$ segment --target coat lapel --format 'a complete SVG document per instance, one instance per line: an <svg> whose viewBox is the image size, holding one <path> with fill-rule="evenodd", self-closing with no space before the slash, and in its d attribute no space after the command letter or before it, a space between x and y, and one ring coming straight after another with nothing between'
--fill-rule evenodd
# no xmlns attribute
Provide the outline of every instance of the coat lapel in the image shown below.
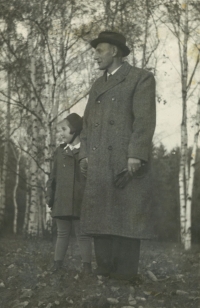
<svg viewBox="0 0 200 308"><path fill-rule="evenodd" d="M117 85L118 84L122 82L126 77L130 70L131 66L126 62L124 62L124 63L120 69L107 81L106 78L106 71L104 74L97 82L95 86L95 99L96 99L101 95Z"/></svg>

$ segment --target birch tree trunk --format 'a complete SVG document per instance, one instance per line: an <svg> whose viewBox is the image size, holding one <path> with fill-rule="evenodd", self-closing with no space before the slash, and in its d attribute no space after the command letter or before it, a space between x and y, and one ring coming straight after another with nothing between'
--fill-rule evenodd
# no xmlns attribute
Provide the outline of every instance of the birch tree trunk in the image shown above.
<svg viewBox="0 0 200 308"><path fill-rule="evenodd" d="M198 145L199 130L200 122L200 99L198 100L196 118L195 123L195 127L194 138L191 156L190 163L190 169L189 175L187 192L186 209L185 231L185 239L184 246L186 250L190 249L191 247L191 222L192 202L192 196L194 184L195 168L196 161L196 157Z"/></svg>
<svg viewBox="0 0 200 308"><path fill-rule="evenodd" d="M37 175L38 169L36 161L37 157L37 152L38 152L37 148L38 132L38 122L36 117L32 114L32 147L31 151L32 153L32 157L30 166L31 178L30 182L31 190L30 207L29 211L28 234L32 236L37 236L38 232L38 200L37 191L38 193L37 186ZM29 40L30 62L30 74L32 86L31 95L31 109L33 110L37 110L37 99L36 99L34 90L36 89L36 81L35 74L36 72L34 50L33 33L31 33L30 36Z"/></svg>
<svg viewBox="0 0 200 308"><path fill-rule="evenodd" d="M10 108L11 86L11 78L10 73L8 70L7 79L7 104L6 121L5 134L4 151L2 169L1 181L0 192L0 226L2 226L4 218L6 203L6 185L7 175L8 155L9 148L10 130L10 115L11 111Z"/></svg>
<svg viewBox="0 0 200 308"><path fill-rule="evenodd" d="M29 215L30 199L30 174L28 168L25 168L26 176L26 205L24 219L23 228L23 232L25 236L28 232L28 227Z"/></svg>
<svg viewBox="0 0 200 308"><path fill-rule="evenodd" d="M14 210L14 214L13 227L13 233L16 234L17 232L17 224L18 212L17 195L17 190L19 182L19 168L21 156L21 152L19 152L17 156L16 154L16 177L13 193Z"/></svg>
<svg viewBox="0 0 200 308"><path fill-rule="evenodd" d="M146 19L145 24L144 39L143 47L142 56L142 68L145 68L146 62L146 53L147 43L148 33L149 17L149 0L147 0L145 1L146 7Z"/></svg>
<svg viewBox="0 0 200 308"><path fill-rule="evenodd" d="M46 49L44 45L44 51L42 57L45 70L44 72L45 84L46 84L45 89L45 99L47 108L47 113L45 116L44 126L45 128L45 137L44 158L44 172L45 170L44 179L44 184L45 188L49 177L48 174L50 173L51 169L51 161L52 157L51 148L51 128L50 124L51 116L51 88L50 79L48 75L48 67L46 57ZM52 219L50 215L51 211L47 204L46 206L46 202L44 194L43 193L43 202L44 206L43 210L45 211L45 215L43 215L43 224L46 231L51 233Z"/></svg>
<svg viewBox="0 0 200 308"><path fill-rule="evenodd" d="M181 68L181 73L182 95L182 112L181 135L181 147L180 151L181 155L180 161L179 180L180 202L180 213L181 235L181 242L184 243L185 239L185 230L186 208L186 198L187 188L188 170L187 166L188 156L187 151L188 153L188 144L187 121L187 90L188 68L187 50L189 34L188 23L188 4L187 0L182 1L183 27L183 48L181 41L181 35L179 35L178 40L179 52Z"/></svg>

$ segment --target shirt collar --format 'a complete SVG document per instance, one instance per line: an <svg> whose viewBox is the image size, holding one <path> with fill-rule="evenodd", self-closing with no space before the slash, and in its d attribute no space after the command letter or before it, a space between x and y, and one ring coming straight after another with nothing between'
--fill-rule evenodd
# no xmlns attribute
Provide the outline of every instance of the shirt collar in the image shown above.
<svg viewBox="0 0 200 308"><path fill-rule="evenodd" d="M107 77L111 75L114 75L119 69L122 65L119 66L119 67L115 69L112 73L108 73L107 71Z"/></svg>
<svg viewBox="0 0 200 308"><path fill-rule="evenodd" d="M65 151L67 148L70 148L70 150L77 149L81 148L80 147L80 142L75 145L69 144L67 144L64 148Z"/></svg>

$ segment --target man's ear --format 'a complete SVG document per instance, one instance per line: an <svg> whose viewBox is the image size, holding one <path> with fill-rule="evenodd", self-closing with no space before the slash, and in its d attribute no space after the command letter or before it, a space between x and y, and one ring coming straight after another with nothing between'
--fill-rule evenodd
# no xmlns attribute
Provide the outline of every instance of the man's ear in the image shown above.
<svg viewBox="0 0 200 308"><path fill-rule="evenodd" d="M118 53L118 49L117 46L113 45L113 56L116 57Z"/></svg>

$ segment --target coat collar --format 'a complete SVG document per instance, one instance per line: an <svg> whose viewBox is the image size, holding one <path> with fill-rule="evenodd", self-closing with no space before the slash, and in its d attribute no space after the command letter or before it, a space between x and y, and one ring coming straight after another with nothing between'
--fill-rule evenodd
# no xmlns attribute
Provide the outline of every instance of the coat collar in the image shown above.
<svg viewBox="0 0 200 308"><path fill-rule="evenodd" d="M75 147L73 150L73 151L69 148L65 149L63 148L67 145L65 143L65 146L61 145L63 146L60 146L62 151L62 155L66 158L68 156L72 156L72 158L75 154L79 153L80 149L81 148L76 149Z"/></svg>
<svg viewBox="0 0 200 308"><path fill-rule="evenodd" d="M104 72L104 75L97 80L95 86L95 99L96 99L102 94L106 92L115 86L120 83L125 79L131 68L131 66L128 62L124 62L124 63L114 75L107 81L106 78L106 72Z"/></svg>

